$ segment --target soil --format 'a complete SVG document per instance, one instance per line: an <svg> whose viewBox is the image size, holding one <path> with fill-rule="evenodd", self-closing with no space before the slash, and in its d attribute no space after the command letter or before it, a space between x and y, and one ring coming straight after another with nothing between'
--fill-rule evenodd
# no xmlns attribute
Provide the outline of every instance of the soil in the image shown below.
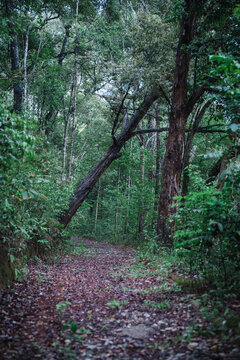
<svg viewBox="0 0 240 360"><path fill-rule="evenodd" d="M183 292L169 275L167 269L161 268L155 269L137 260L135 252L131 249L86 239L74 238L76 253L50 261L36 261L29 264L27 278L22 282L16 282L0 294L0 359L52 359L129 359L133 360L148 359L188 359L240 359L240 348L236 345L227 345L217 334L199 335L194 331L195 327L206 329L210 324L203 318L194 294Z"/></svg>

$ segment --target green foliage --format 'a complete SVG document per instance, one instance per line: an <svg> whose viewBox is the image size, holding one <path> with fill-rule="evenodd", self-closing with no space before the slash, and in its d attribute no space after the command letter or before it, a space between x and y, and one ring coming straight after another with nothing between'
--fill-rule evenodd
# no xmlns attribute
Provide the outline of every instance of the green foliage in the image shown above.
<svg viewBox="0 0 240 360"><path fill-rule="evenodd" d="M196 336L209 336L219 337L223 343L230 344L238 344L240 337L240 319L238 311L236 309L235 305L228 307L227 302L229 298L232 300L236 298L236 294L232 293L225 293L224 296L216 297L216 291L211 291L208 293L204 293L198 301L198 305L202 314L203 318L208 320L209 324L208 327L204 327L196 326L195 331Z"/></svg>
<svg viewBox="0 0 240 360"><path fill-rule="evenodd" d="M179 208L176 218L177 230L175 234L175 247L178 253L183 256L189 261L192 271L199 272L199 274L212 283L231 289L239 290L238 288L240 272L239 262L240 250L240 235L239 228L240 216L238 207L240 198L240 190L239 185L240 181L239 164L234 162L221 176L224 180L224 185L222 190L218 190L215 186L204 186L199 192L191 192L184 198L184 206Z"/></svg>
<svg viewBox="0 0 240 360"><path fill-rule="evenodd" d="M145 305L146 305L158 310L167 309L171 309L171 306L168 300L165 300L159 303L152 301L145 301Z"/></svg>
<svg viewBox="0 0 240 360"><path fill-rule="evenodd" d="M35 120L28 118L24 118L15 114L11 114L2 103L0 105L1 109L0 132L0 180L1 184L0 203L1 221L0 225L1 239L1 244L8 252L9 259L15 270L15 277L19 279L24 273L24 266L27 255L36 254L53 249L60 229L59 225L55 218L60 209L65 204L62 200L60 187L54 183L54 179L50 169L55 165L51 154L46 151L42 151L41 156L37 154L43 143L41 138L33 135L36 128Z"/></svg>
<svg viewBox="0 0 240 360"><path fill-rule="evenodd" d="M114 299L114 300L111 301L106 304L109 308L116 309L120 310L121 309L123 305L127 305L128 303L129 302L122 300L124 301L119 301Z"/></svg>
<svg viewBox="0 0 240 360"><path fill-rule="evenodd" d="M240 64L237 60L236 56L230 53L226 54L221 53L221 54L209 56L213 64L213 69L211 70L211 74L218 79L218 84L217 88L219 91L221 99L225 104L225 112L228 118L228 123L230 123L230 130L236 132L239 130L239 102L240 90L239 86L240 74ZM217 98L220 96L218 94Z"/></svg>
<svg viewBox="0 0 240 360"><path fill-rule="evenodd" d="M66 312L67 307L71 305L71 302L67 301L63 302L59 302L56 306L56 312L57 310L59 314L62 318L63 317L65 312Z"/></svg>

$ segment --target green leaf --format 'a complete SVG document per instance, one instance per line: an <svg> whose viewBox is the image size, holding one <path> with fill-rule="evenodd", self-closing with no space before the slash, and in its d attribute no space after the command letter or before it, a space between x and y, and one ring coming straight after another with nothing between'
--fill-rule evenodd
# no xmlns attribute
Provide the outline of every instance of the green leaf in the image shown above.
<svg viewBox="0 0 240 360"><path fill-rule="evenodd" d="M74 322L72 322L70 328L72 333L75 334L77 330L77 324Z"/></svg>
<svg viewBox="0 0 240 360"><path fill-rule="evenodd" d="M217 226L218 226L220 232L223 232L223 225L221 223L217 222Z"/></svg>

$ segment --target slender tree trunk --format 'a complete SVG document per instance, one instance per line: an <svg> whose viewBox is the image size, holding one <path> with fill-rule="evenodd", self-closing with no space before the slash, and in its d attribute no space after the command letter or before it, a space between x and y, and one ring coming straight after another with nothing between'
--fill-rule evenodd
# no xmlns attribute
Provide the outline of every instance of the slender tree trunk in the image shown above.
<svg viewBox="0 0 240 360"><path fill-rule="evenodd" d="M115 212L114 221L115 219L114 224L114 236L115 238L118 232L118 225L119 209L119 192L120 180L121 172L120 165L118 165L118 171L117 188L117 198Z"/></svg>
<svg viewBox="0 0 240 360"><path fill-rule="evenodd" d="M74 67L74 91L73 108L72 127L70 145L69 161L68 166L68 184L70 181L72 170L73 155L74 141L76 129L76 119L77 99L77 92L78 74L77 53L78 30L77 28L78 24L78 14L79 0L76 0L75 24L76 30L75 46Z"/></svg>
<svg viewBox="0 0 240 360"><path fill-rule="evenodd" d="M49 134L51 130L51 128L50 121L53 115L53 111L51 109L46 115L44 120L44 124L43 124L45 129L44 130L46 138L48 139Z"/></svg>
<svg viewBox="0 0 240 360"><path fill-rule="evenodd" d="M100 177L113 161L121 156L120 151L124 144L133 136L133 132L136 128L139 123L155 100L157 100L160 95L160 90L155 86L150 93L146 95L142 103L138 109L134 113L131 118L128 122L126 126L117 137L116 139L101 158L90 171L87 175L79 184L75 190L71 199L69 205L68 209L60 216L60 221L65 227L70 223L71 219L81 205Z"/></svg>
<svg viewBox="0 0 240 360"><path fill-rule="evenodd" d="M27 72L27 59L28 55L29 39L30 24L27 25L25 41L24 58L23 64L24 68L24 106L25 110L27 110L28 102L28 89Z"/></svg>
<svg viewBox="0 0 240 360"><path fill-rule="evenodd" d="M65 51L67 43L67 41L70 35L70 30L71 26L65 26L65 34L62 44L61 50L58 56L58 62L59 66L61 66L62 68L64 58L65 56Z"/></svg>
<svg viewBox="0 0 240 360"><path fill-rule="evenodd" d="M139 207L138 226L138 232L140 237L144 236L143 235L144 221L144 212L145 214L144 205L144 200L142 192L143 192L144 182L145 169L144 166L144 136L142 135L140 135L140 189L141 193L139 195L140 206Z"/></svg>
<svg viewBox="0 0 240 360"><path fill-rule="evenodd" d="M19 50L17 34L13 31L12 33L11 52L12 69L13 75L19 76L20 69L19 58ZM16 112L21 112L22 110L22 90L21 83L19 80L15 82L13 90L14 91L13 110Z"/></svg>
<svg viewBox="0 0 240 360"><path fill-rule="evenodd" d="M74 84L73 84L71 88L71 91L69 103L68 110L67 114L65 114L64 123L64 134L63 143L62 160L62 181L66 180L65 179L66 164L67 150L68 135L70 120L72 108L72 100Z"/></svg>
<svg viewBox="0 0 240 360"><path fill-rule="evenodd" d="M170 236L169 228L167 224L167 219L172 215L176 213L176 207L172 207L176 202L173 198L179 194L180 181L182 170L182 164L185 136L185 127L188 115L186 107L187 103L188 77L190 58L190 51L186 50L193 39L195 16L195 12L196 0L185 0L185 8L180 27L180 32L175 65L171 107L169 118L169 132L166 145L166 150L162 170L161 192L160 194L158 214L157 229L158 239L164 242L167 242ZM170 230L173 231L173 222Z"/></svg>
<svg viewBox="0 0 240 360"><path fill-rule="evenodd" d="M129 159L128 170L127 187L127 210L125 219L124 224L124 235L128 234L127 233L127 226L129 217L130 209L130 197L131 179L131 169L132 163L131 165L132 151L132 137L130 140L130 150Z"/></svg>
<svg viewBox="0 0 240 360"><path fill-rule="evenodd" d="M64 95L62 95L63 110L64 122L64 131L63 140L62 161L62 174L61 178L63 182L65 179L66 163L67 149L68 135L70 120L70 118L72 110L72 101L74 85L74 74L71 89L70 97L67 114L66 111L65 106ZM67 41L70 35L70 26L65 26L65 35L62 44L61 50L59 55L58 56L58 63L60 67L62 67L64 58L65 51L67 43Z"/></svg>
<svg viewBox="0 0 240 360"><path fill-rule="evenodd" d="M157 132L156 135L156 161L155 180L155 193L154 210L154 214L156 214L158 209L158 200L160 188L160 175L161 163L160 148L161 144L160 139L160 132ZM156 112L156 129L160 130L160 122L159 113L159 109L157 109Z"/></svg>
<svg viewBox="0 0 240 360"><path fill-rule="evenodd" d="M101 179L99 179L98 186L97 196L96 203L95 214L94 229L93 234L95 237L97 226L98 217L99 203L100 196L101 184Z"/></svg>
<svg viewBox="0 0 240 360"><path fill-rule="evenodd" d="M67 117L64 122L64 134L63 143L62 160L62 181L66 180L65 179L66 162L67 148L68 133L69 127L70 118L70 114L68 112Z"/></svg>

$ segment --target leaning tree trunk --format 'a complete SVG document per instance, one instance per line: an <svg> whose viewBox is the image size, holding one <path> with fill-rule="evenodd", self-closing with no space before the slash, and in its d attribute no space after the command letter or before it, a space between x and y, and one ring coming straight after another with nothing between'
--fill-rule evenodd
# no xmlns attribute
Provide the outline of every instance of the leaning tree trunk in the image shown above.
<svg viewBox="0 0 240 360"><path fill-rule="evenodd" d="M187 110L187 101L188 79L190 60L190 50L187 50L193 38L194 34L195 12L193 8L196 4L196 0L185 0L185 8L180 27L180 32L176 58L173 86L171 106L169 117L169 132L166 145L166 150L162 170L162 176L160 197L159 202L157 228L158 239L164 242L168 241L170 234L169 228L167 224L167 219L176 212L176 207L172 207L175 203L174 197L179 195L179 191L182 168L182 162L185 137L185 127L188 115Z"/></svg>
<svg viewBox="0 0 240 360"><path fill-rule="evenodd" d="M101 176L110 165L113 161L121 156L120 151L124 144L133 136L133 132L136 128L142 118L144 117L148 110L155 100L157 100L160 95L159 87L154 87L150 93L146 95L142 103L138 109L134 113L131 118L121 132L116 138L113 143L108 149L105 153L90 171L87 175L79 184L75 190L71 199L70 200L68 209L60 216L60 222L66 227L69 223L76 212L90 192L93 188L96 183Z"/></svg>

